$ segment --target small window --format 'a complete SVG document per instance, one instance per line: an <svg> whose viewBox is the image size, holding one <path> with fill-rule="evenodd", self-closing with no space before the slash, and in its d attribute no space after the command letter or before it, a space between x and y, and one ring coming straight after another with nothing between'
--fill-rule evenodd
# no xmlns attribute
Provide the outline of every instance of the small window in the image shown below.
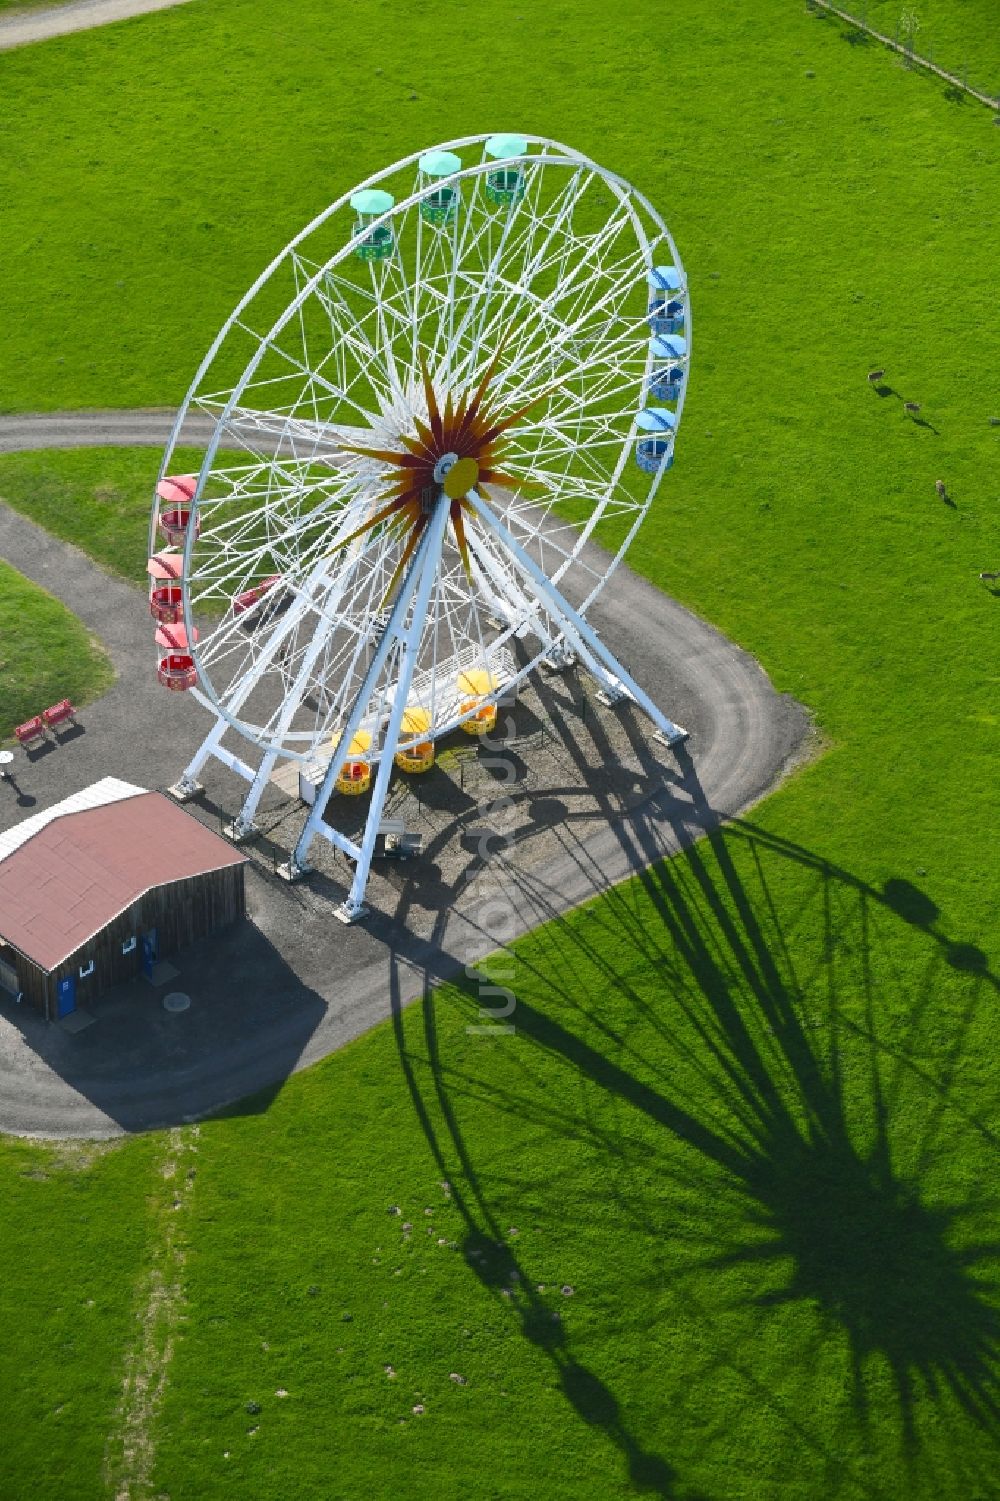
<svg viewBox="0 0 1000 1501"><path fill-rule="evenodd" d="M95 963L92 959L89 964L80 966L78 972L80 980L86 978L92 974L95 968Z"/></svg>
<svg viewBox="0 0 1000 1501"><path fill-rule="evenodd" d="M123 942L122 947L122 952L123 956L135 951L137 944L136 936L132 935L130 938Z"/></svg>

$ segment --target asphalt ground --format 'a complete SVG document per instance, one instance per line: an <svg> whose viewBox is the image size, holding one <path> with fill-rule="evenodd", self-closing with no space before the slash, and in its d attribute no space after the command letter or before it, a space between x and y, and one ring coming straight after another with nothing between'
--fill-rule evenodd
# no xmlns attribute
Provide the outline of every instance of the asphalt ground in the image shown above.
<svg viewBox="0 0 1000 1501"><path fill-rule="evenodd" d="M445 769L432 773L440 805L429 812L428 856L407 866L379 867L370 888L372 916L347 928L332 915L346 891L348 869L321 844L314 878L292 887L274 875L273 864L301 825L302 810L270 791L262 809L268 836L253 847L247 882L250 921L172 957L181 974L169 987L192 995L192 1008L177 1016L163 1012L161 992L139 980L94 1002L95 1024L72 1036L24 1006L0 1005L0 1130L40 1136L107 1136L195 1119L252 1095L248 1110L259 1108L293 1071L310 1065L467 966L681 847L762 797L806 751L809 717L793 699L776 693L758 664L708 625L622 565L588 614L593 626L664 710L691 732L687 744L673 752L651 741L649 724L630 706L598 711L584 673L537 683L512 714L510 761L525 768L508 837L470 850L469 829L482 825L483 790L471 797ZM146 595L0 504L0 555L63 601L105 643L118 676L111 690L82 712L80 729L41 753L16 752L15 785L0 784L0 828L6 828L108 774L154 789L171 785L210 726L203 711L183 694L169 694L157 684ZM167 411L0 417L0 449L98 444L161 446L173 416ZM212 826L236 812L246 787L217 763L208 763L205 796L189 809ZM619 767L623 785L608 785L608 766ZM512 956L514 1008L510 1020L516 1031L516 956ZM532 756L540 724L548 750Z"/></svg>

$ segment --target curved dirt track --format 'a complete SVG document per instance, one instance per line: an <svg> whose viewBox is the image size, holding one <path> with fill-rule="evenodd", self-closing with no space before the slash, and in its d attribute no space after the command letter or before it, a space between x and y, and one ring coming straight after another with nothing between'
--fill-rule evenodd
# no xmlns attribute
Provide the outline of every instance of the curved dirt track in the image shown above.
<svg viewBox="0 0 1000 1501"><path fill-rule="evenodd" d="M776 693L754 659L624 566L589 612L591 621L638 679L691 735L679 753L657 752L663 779L653 794L628 814L550 828L534 864L504 855L438 900L416 900L405 881L394 910L378 910L367 922L347 929L333 919L329 882L288 887L257 866L247 867L251 924L180 955L182 986L200 1002L181 1018L163 1016L158 995L139 981L129 997L102 1013L99 1024L74 1037L11 1004L0 1008L0 1130L24 1134L104 1136L196 1118L283 1080L389 1016L392 1010L523 933L682 847L765 794L795 760L808 733L808 718L797 702ZM0 795L0 829L109 773L150 788L170 784L207 730L204 714L182 695L165 695L152 674L146 595L0 504L0 556L61 599L104 641L119 676L111 691L85 711L80 736L31 766L19 751L15 770L30 807ZM170 429L172 412L104 412L0 417L0 451L102 444L159 447ZM207 821L237 807L241 783L223 770L206 778L211 811L191 805ZM195 427L185 435L198 444L208 433Z"/></svg>
<svg viewBox="0 0 1000 1501"><path fill-rule="evenodd" d="M67 448L113 446L163 448L170 431L176 413L167 407L135 410L98 409L59 413L0 415L0 454L54 448ZM213 422L196 414L186 419L181 438L195 446L206 443L213 429Z"/></svg>
<svg viewBox="0 0 1000 1501"><path fill-rule="evenodd" d="M73 0L67 4L30 10L16 11L0 19L0 52L79 31L94 28L179 5L189 0Z"/></svg>

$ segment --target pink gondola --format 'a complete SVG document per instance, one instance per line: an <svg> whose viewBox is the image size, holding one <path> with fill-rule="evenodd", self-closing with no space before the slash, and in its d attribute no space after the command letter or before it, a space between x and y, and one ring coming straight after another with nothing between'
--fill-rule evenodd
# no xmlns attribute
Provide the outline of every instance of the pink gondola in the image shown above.
<svg viewBox="0 0 1000 1501"><path fill-rule="evenodd" d="M159 626L155 633L155 643L162 652L184 652L188 650L190 645L187 631L184 625L180 623L167 623ZM195 628L192 632L195 643L199 638L199 632Z"/></svg>
<svg viewBox="0 0 1000 1501"><path fill-rule="evenodd" d="M156 485L156 493L159 498L172 504L181 504L192 501L197 487L197 476L191 475L180 475L178 476L166 476Z"/></svg>
<svg viewBox="0 0 1000 1501"><path fill-rule="evenodd" d="M159 520L159 529L168 542L178 545L184 543L191 518L191 508L187 505L178 505L160 513ZM200 534L200 518L195 517L195 536Z"/></svg>
<svg viewBox="0 0 1000 1501"><path fill-rule="evenodd" d="M147 573L154 580L161 581L178 580L182 577L183 559L181 553L164 551L149 558L147 564Z"/></svg>
<svg viewBox="0 0 1000 1501"><path fill-rule="evenodd" d="M160 683L171 691L184 691L194 687L197 681L197 673L192 656L181 653L169 653L160 660L157 669L157 676Z"/></svg>
<svg viewBox="0 0 1000 1501"><path fill-rule="evenodd" d="M282 577L279 573L265 578L257 585L242 592L233 598L233 613L238 616L250 609L262 599L266 593L282 582Z"/></svg>
<svg viewBox="0 0 1000 1501"><path fill-rule="evenodd" d="M152 589L150 597L150 615L162 625L176 625L181 621L183 592L178 584L162 584Z"/></svg>

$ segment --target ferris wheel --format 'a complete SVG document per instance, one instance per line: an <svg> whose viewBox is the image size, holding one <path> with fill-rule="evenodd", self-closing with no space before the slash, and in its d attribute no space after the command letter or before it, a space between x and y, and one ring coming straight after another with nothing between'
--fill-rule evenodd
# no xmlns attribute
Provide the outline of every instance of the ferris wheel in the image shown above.
<svg viewBox="0 0 1000 1501"><path fill-rule="evenodd" d="M587 623L587 611L622 559L670 466L686 392L690 325L684 269L667 229L649 202L623 179L569 148L547 140L507 134L464 138L398 162L335 201L285 248L248 292L210 347L181 409L163 458L151 518L149 570L161 683L190 692L214 715L214 725L172 792L183 799L200 791L196 776L211 755L251 783L232 832L245 837L278 760L297 762L312 805L289 865L290 875L304 873L313 836L325 836L356 863L344 918L358 917L393 765L414 776L429 769L442 736L491 730L498 700L540 664L582 663L610 699L633 698L671 744L685 735L639 688ZM325 816L333 793L371 795L362 842L340 833ZM198 474L175 472L184 431L209 419L211 435ZM241 736L243 756L222 743L229 730Z"/></svg>

